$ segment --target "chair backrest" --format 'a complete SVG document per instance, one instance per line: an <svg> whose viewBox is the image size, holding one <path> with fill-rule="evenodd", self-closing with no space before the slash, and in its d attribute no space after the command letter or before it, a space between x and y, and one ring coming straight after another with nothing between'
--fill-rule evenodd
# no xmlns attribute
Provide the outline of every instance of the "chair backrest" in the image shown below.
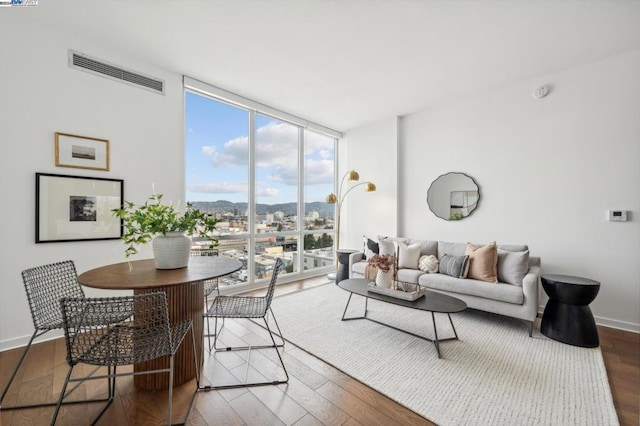
<svg viewBox="0 0 640 426"><path fill-rule="evenodd" d="M164 292L106 298L62 298L60 303L64 324L65 337L67 348L67 361L71 366L79 362L96 365L128 365L149 360L172 353L172 345L166 295Z"/></svg>
<svg viewBox="0 0 640 426"><path fill-rule="evenodd" d="M62 327L62 317L60 309L60 299L64 297L70 297L85 298L84 292L77 280L77 272L72 260L60 262L31 268L21 272L34 325L37 330L48 330Z"/></svg>
<svg viewBox="0 0 640 426"><path fill-rule="evenodd" d="M278 276L279 273L283 266L283 262L281 258L277 258L271 278L271 280L267 292L265 296L266 304L266 308L268 309L272 300Z"/></svg>

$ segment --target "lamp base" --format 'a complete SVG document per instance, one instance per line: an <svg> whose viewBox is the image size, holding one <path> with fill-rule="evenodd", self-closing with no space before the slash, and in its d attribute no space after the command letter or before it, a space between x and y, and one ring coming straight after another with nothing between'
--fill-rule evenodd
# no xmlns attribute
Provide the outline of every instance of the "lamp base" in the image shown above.
<svg viewBox="0 0 640 426"><path fill-rule="evenodd" d="M330 280L335 281L336 277L336 272L332 272L327 275L327 278Z"/></svg>

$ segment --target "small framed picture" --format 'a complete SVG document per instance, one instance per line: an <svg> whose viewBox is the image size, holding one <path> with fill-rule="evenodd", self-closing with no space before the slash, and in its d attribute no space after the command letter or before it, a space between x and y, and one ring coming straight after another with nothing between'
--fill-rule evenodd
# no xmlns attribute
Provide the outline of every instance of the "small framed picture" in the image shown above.
<svg viewBox="0 0 640 426"><path fill-rule="evenodd" d="M58 167L65 167L109 171L109 142L108 140L57 132L55 134L55 165Z"/></svg>
<svg viewBox="0 0 640 426"><path fill-rule="evenodd" d="M119 239L122 235L122 220L112 215L112 209L121 208L123 204L124 182L119 179L109 179L40 173L36 173L36 243L63 242L89 240L96 240Z"/></svg>

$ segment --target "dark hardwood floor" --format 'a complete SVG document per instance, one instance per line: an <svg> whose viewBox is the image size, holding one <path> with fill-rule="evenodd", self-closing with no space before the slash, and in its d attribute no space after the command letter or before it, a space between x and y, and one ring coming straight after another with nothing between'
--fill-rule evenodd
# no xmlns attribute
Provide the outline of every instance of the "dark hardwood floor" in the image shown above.
<svg viewBox="0 0 640 426"><path fill-rule="evenodd" d="M287 343L283 358L290 376L290 382L282 385L200 392L193 398L195 380L173 390L174 422L179 422L192 404L188 425L429 425L434 424L293 345ZM639 422L640 390L640 334L598 326L602 351L619 419L622 425L638 426ZM67 373L63 338L33 345L25 365L16 378L3 405L47 401L54 401ZM167 391L142 391L134 389L131 376L118 378L116 400L99 421L99 425L158 425L166 422ZM225 352L212 357L206 354L203 370L203 383L231 380L244 375L244 352ZM227 321L221 339L228 344L243 342L257 344L267 338L264 329L249 320ZM44 425L50 423L53 407L5 411L0 412L0 425ZM274 351L252 351L249 378L275 379L282 374ZM58 425L88 425L102 407L101 403L63 406ZM0 352L0 389L4 389L10 374L21 353L21 349ZM100 380L80 386L73 398L80 399L100 397L106 390ZM278 286L276 294L283 294L325 283L325 278L321 277Z"/></svg>

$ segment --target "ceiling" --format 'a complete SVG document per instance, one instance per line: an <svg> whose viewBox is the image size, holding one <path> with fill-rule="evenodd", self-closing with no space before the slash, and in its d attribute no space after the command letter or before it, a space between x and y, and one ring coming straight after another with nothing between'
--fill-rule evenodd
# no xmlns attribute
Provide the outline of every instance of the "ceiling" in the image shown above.
<svg viewBox="0 0 640 426"><path fill-rule="evenodd" d="M162 67L206 82L328 127L342 131L384 118L400 115L496 89L640 48L640 1L502 1L314 0L127 0L40 0L38 8L28 8L27 19L32 19Z"/></svg>

